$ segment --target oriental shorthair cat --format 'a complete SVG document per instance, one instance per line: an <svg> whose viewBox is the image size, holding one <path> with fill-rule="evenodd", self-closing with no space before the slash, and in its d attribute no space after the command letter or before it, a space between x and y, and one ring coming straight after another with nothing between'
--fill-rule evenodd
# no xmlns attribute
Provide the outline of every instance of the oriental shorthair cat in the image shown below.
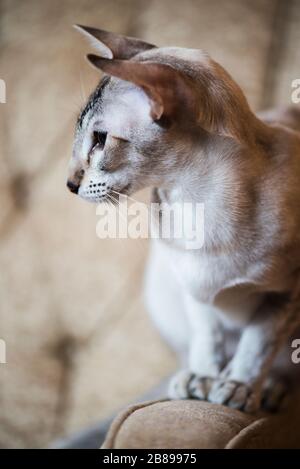
<svg viewBox="0 0 300 469"><path fill-rule="evenodd" d="M153 200L163 204L201 203L204 207L204 242L198 249L186 249L185 240L152 239L145 284L145 296L149 312L163 336L180 356L181 370L170 380L169 397L174 399L195 398L225 405L248 412L254 412L261 408L276 411L294 380L296 366L291 361L291 338L300 324L299 276L300 254L300 110L293 108L269 111L257 116L252 112L242 91L228 73L202 50L173 47L158 47L140 40L85 26L75 26L90 41L97 55L87 55L88 61L105 74L78 118L67 186L70 190L89 202L106 202L111 194L130 195L143 188L153 187Z"/></svg>

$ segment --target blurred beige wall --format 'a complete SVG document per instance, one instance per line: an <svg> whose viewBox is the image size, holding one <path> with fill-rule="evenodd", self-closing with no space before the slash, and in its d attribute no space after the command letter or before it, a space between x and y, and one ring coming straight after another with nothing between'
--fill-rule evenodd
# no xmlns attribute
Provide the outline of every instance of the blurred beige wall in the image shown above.
<svg viewBox="0 0 300 469"><path fill-rule="evenodd" d="M174 45L205 49L230 72L242 87L255 111L265 104L289 104L292 79L300 76L299 40L300 2L264 0L100 0L96 1L70 0L27 1L1 0L0 15L0 78L5 80L7 87L7 104L0 104L0 167L2 178L0 189L0 337L7 343L7 364L0 364L0 447L42 447L61 435L67 435L108 415L116 409L135 399L176 367L175 358L160 338L147 316L142 301L142 280L147 250L147 241L119 240L99 240L96 236L96 210L67 192L65 187L66 169L71 150L75 116L100 77L96 71L90 69L83 57L90 49L83 39L70 27L74 23L92 25L124 34L138 36L158 45Z"/></svg>

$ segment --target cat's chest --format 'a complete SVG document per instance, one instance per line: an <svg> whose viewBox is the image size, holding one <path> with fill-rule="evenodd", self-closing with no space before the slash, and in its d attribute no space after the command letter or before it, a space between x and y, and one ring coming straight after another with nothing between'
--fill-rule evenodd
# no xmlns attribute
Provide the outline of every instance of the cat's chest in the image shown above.
<svg viewBox="0 0 300 469"><path fill-rule="evenodd" d="M170 263L175 274L178 280L189 293L200 301L207 303L213 303L221 291L238 286L247 284L250 280L245 273L246 269L241 260L239 264L238 256L235 257L217 254L211 254L199 252L183 252L174 250L170 255Z"/></svg>

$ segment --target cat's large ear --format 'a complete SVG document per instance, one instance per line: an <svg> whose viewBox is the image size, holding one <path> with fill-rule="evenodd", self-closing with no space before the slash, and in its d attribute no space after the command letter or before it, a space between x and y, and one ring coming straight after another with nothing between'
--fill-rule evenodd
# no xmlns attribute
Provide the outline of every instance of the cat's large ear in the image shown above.
<svg viewBox="0 0 300 469"><path fill-rule="evenodd" d="M79 25L74 25L75 29L76 29L87 37L92 45L97 50L101 57L109 59L115 58L116 59L129 59L138 53L144 51L155 48L156 46L135 38L121 35L95 28Z"/></svg>
<svg viewBox="0 0 300 469"><path fill-rule="evenodd" d="M154 120L158 120L163 116L169 118L189 115L191 117L196 116L198 101L196 97L196 93L195 86L192 81L182 73L168 65L151 62L140 62L132 60L112 60L104 59L90 53L87 58L92 65L108 74L133 83L143 89L149 98L151 106L151 116Z"/></svg>

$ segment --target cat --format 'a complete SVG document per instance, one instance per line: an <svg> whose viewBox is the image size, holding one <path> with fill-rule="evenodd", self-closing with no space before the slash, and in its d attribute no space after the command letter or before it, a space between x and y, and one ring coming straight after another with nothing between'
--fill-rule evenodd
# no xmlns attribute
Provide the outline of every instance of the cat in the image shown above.
<svg viewBox="0 0 300 469"><path fill-rule="evenodd" d="M291 336L300 324L298 275L300 264L300 111L294 108L267 112L259 118L250 109L244 94L228 73L202 50L171 47L158 47L140 40L88 27L76 25L77 29L91 40L99 55L88 54L88 61L105 74L78 118L67 185L70 190L88 201L98 203L117 193L128 195L146 187L153 187L153 201L168 204L188 202L204 204L204 244L200 249L189 250L171 240L152 240L145 287L148 310L165 339L180 355L182 369L170 380L169 397L175 399L195 398L221 404L247 412L255 412L261 408L277 410L282 401L287 382L294 380L298 370L291 360Z"/></svg>

